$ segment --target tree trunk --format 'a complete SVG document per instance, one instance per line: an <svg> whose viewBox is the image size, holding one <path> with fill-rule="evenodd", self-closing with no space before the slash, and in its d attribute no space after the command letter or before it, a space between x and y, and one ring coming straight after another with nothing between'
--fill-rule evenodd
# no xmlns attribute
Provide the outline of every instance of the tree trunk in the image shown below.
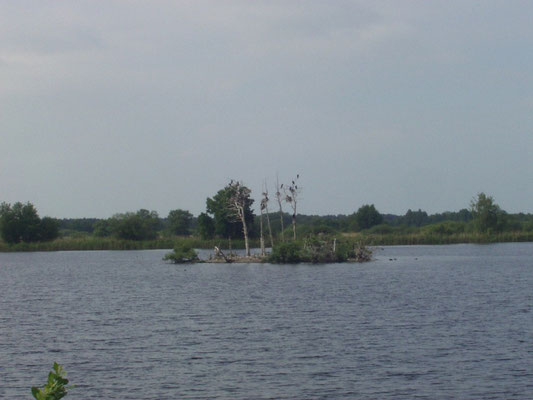
<svg viewBox="0 0 533 400"><path fill-rule="evenodd" d="M246 255L248 257L250 257L250 252L248 235L248 231L247 226L244 215L244 209L243 212L241 215L241 219L243 227L243 231L245 243Z"/></svg>
<svg viewBox="0 0 533 400"><path fill-rule="evenodd" d="M296 214L294 213L292 217L293 236L293 239L296 240Z"/></svg>
<svg viewBox="0 0 533 400"><path fill-rule="evenodd" d="M281 233L281 241L284 242L284 231L283 214L282 209L281 200L279 200L280 215Z"/></svg>
<svg viewBox="0 0 533 400"><path fill-rule="evenodd" d="M284 242L284 232L283 213L282 208L281 191L280 193L281 188L279 184L279 181L277 175L276 177L276 195L279 207L280 219L281 237L281 241Z"/></svg>
<svg viewBox="0 0 533 400"><path fill-rule="evenodd" d="M264 256L265 256L265 246L264 242L263 223L263 211L261 208L260 215L260 239L261 255Z"/></svg>
<svg viewBox="0 0 533 400"><path fill-rule="evenodd" d="M218 256L222 256L224 258L225 262L230 263L232 262L232 259L227 257L226 256L217 246L214 247L215 251L215 255Z"/></svg>
<svg viewBox="0 0 533 400"><path fill-rule="evenodd" d="M266 208L267 224L269 232L270 246L272 249L273 247L273 237L271 225L269 215L268 208Z"/></svg>

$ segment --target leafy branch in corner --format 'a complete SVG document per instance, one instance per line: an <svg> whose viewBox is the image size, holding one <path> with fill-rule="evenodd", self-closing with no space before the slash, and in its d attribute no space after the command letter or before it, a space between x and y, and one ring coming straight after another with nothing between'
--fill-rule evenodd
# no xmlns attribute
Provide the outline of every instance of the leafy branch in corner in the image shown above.
<svg viewBox="0 0 533 400"><path fill-rule="evenodd" d="M59 400L67 395L67 389L70 389L72 387L66 386L70 381L65 377L66 374L62 366L54 362L53 367L53 371L50 371L47 382L42 389L36 387L32 387L31 390L33 397L37 400Z"/></svg>

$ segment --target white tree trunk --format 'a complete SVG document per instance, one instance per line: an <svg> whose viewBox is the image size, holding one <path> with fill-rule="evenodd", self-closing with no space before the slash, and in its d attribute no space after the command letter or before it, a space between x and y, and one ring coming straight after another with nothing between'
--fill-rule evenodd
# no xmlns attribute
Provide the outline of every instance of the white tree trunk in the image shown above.
<svg viewBox="0 0 533 400"><path fill-rule="evenodd" d="M284 242L284 231L283 214L281 201L282 200L278 199L280 212L280 216L281 234L281 241Z"/></svg>
<svg viewBox="0 0 533 400"><path fill-rule="evenodd" d="M291 203L293 210L292 220L293 234L293 239L296 240L296 214L297 206L296 197L293 197L292 203Z"/></svg>
<svg viewBox="0 0 533 400"><path fill-rule="evenodd" d="M241 219L243 226L243 231L245 243L246 255L248 257L250 257L250 252L248 235L248 231L247 226L244 215L244 209L243 212L241 215Z"/></svg>
<svg viewBox="0 0 533 400"><path fill-rule="evenodd" d="M270 246L272 249L273 247L273 237L271 225L269 215L268 208L266 208L267 223L269 232Z"/></svg>
<svg viewBox="0 0 533 400"><path fill-rule="evenodd" d="M276 195L279 206L280 220L281 237L281 241L284 242L284 230L283 215L282 206L281 191L280 193L281 188L279 184L279 181L277 176L276 178Z"/></svg>
<svg viewBox="0 0 533 400"><path fill-rule="evenodd" d="M260 219L260 239L261 255L264 256L265 256L265 245L264 241L263 224L263 211L261 208Z"/></svg>

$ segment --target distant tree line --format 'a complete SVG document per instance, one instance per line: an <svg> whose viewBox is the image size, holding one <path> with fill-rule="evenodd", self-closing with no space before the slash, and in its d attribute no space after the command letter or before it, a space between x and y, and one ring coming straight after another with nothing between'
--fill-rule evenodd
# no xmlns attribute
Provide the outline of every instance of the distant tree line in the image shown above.
<svg viewBox="0 0 533 400"><path fill-rule="evenodd" d="M141 209L136 212L129 212L117 214L110 218L96 221L94 225L93 235L99 237L114 237L127 240L153 240L160 236L177 235L187 236L191 234L191 228L193 219L193 215L188 211L179 209L171 210L166 219L161 219L156 211L150 211L146 209Z"/></svg>
<svg viewBox="0 0 533 400"><path fill-rule="evenodd" d="M246 223L246 234L249 239L259 239L267 224L261 225L261 218L269 218L268 225L276 242L295 236L303 237L312 234L329 234L353 232L384 234L424 232L444 235L467 232L493 233L511 231L533 232L533 215L524 213L510 214L501 209L491 196L481 193L472 199L469 207L458 211L430 214L421 210L414 211L410 209L403 215L381 214L373 204L364 204L350 215L307 215L284 212L280 206L280 211L265 213L265 195L261 201L261 215L255 215L253 208L254 201L248 188L233 181L206 200L206 211L195 217L189 211L178 208L170 211L164 219L157 212L145 209L117 214L108 219L86 218L55 219L48 217L40 218L32 203L0 204L0 233L4 242L11 243L53 240L59 236L88 235L129 240L148 240L164 237L193 235L203 238L244 239L243 223ZM242 218L228 205L235 197L235 189L243 190L241 198ZM289 186L280 185L276 190L280 195L280 205L283 200L283 189Z"/></svg>
<svg viewBox="0 0 533 400"><path fill-rule="evenodd" d="M94 224L100 220L96 218L65 218L57 220L59 229L66 231L81 232L92 233L94 230Z"/></svg>
<svg viewBox="0 0 533 400"><path fill-rule="evenodd" d="M457 212L446 212L429 215L424 211L420 210L416 211L408 210L404 216L400 216L389 214L384 215L384 221L389 224L394 226L405 225L403 226L418 227L448 221L467 222L473 220L473 215L472 211L465 208Z"/></svg>

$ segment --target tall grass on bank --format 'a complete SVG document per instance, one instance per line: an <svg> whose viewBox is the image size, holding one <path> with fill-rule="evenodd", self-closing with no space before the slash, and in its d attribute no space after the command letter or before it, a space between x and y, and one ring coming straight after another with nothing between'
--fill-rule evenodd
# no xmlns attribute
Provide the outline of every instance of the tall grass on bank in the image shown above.
<svg viewBox="0 0 533 400"><path fill-rule="evenodd" d="M173 237L142 241L124 240L112 238L99 238L88 236L86 237L63 238L48 242L24 243L9 245L4 242L0 242L0 252L62 251L91 250L135 250L158 249L172 249L177 244L198 249L212 249L216 246L222 249L228 249L230 244L227 239L216 239L204 240L197 237ZM533 242L533 232L516 231L487 234L474 232L445 234L424 231L407 233L394 232L390 233L346 233L338 235L357 243L361 243L368 246L389 245L425 245L471 243L522 242ZM231 249L244 249L244 240L231 240ZM250 247L259 247L259 241L255 239L250 241Z"/></svg>
<svg viewBox="0 0 533 400"><path fill-rule="evenodd" d="M4 242L0 242L0 252L24 252L47 251L66 251L89 250L136 250L159 249L171 249L178 243L192 248L211 249L216 246L222 249L227 249L229 245L228 239L217 239L205 240L195 237L172 237L153 240L136 241L130 240L123 240L112 238L98 238L89 236L81 238L63 238L48 242L20 243L10 245ZM236 249L244 248L244 240L231 240L231 248ZM250 246L257 247L259 245L257 240L252 240Z"/></svg>
<svg viewBox="0 0 533 400"><path fill-rule="evenodd" d="M423 232L411 233L364 234L360 233L350 233L344 234L344 236L363 243L370 246L385 245L433 245L448 244L471 243L479 243L518 242L529 242L533 241L533 232L528 232L519 231L515 232L505 232L488 234L472 232L468 233L463 233L443 234Z"/></svg>

